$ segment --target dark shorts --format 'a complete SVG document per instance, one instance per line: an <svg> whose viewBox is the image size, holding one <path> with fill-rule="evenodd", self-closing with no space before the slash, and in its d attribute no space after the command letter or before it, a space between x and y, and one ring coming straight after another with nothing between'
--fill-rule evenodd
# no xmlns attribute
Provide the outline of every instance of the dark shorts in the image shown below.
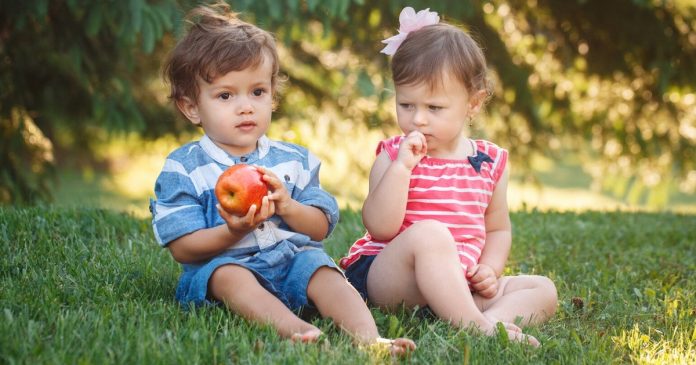
<svg viewBox="0 0 696 365"><path fill-rule="evenodd" d="M368 256L364 255L345 270L345 275L347 279L355 288L366 302L369 302L367 291L367 279L370 268L377 255ZM416 307L416 315L422 318L434 319L437 318L436 316L428 306L423 307Z"/></svg>
<svg viewBox="0 0 696 365"><path fill-rule="evenodd" d="M376 255L369 256L363 255L345 270L345 275L348 280L355 288L357 290L364 300L368 301L367 286L367 277L371 266L376 256Z"/></svg>

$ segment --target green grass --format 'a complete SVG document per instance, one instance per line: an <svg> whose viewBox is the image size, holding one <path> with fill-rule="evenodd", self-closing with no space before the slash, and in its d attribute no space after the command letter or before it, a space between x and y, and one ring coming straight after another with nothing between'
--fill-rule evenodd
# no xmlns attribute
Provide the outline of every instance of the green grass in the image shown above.
<svg viewBox="0 0 696 365"><path fill-rule="evenodd" d="M219 307L183 311L172 298L180 267L153 240L149 221L105 210L86 208L22 208L0 207L0 364L89 364L112 363L138 364L297 363L343 363L348 364L390 362L388 358L355 350L347 337L333 328L328 320L314 320L327 333L326 340L316 345L294 345L277 337L270 328L249 324ZM545 325L526 329L544 343L539 350L493 337L482 337L466 331L457 331L436 320L421 318L408 311L392 314L372 310L384 336L410 335L420 346L407 363L524 363L696 363L696 216L688 215L633 213L541 213L532 211L513 213L515 240L507 273L536 273L550 276L557 284L560 302L557 315ZM337 259L362 230L357 212L343 212L341 224L327 243L328 252Z"/></svg>

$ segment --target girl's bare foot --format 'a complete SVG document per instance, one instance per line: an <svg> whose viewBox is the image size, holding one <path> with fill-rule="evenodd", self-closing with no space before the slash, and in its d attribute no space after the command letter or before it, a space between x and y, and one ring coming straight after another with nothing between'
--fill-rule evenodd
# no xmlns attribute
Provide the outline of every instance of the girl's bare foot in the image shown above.
<svg viewBox="0 0 696 365"><path fill-rule="evenodd" d="M411 340L407 338L388 339L379 337L370 343L366 347L373 351L378 352L388 352L392 356L397 356L399 357L404 356L416 349L415 343Z"/></svg>
<svg viewBox="0 0 696 365"><path fill-rule="evenodd" d="M513 341L524 343L528 344L535 347L539 347L541 344L536 338L532 336L518 331L514 331L506 329L507 334L509 339Z"/></svg>
<svg viewBox="0 0 696 365"><path fill-rule="evenodd" d="M319 338L322 333L320 329L316 328L312 328L300 333L296 333L291 336L290 341L297 343L313 343L317 342Z"/></svg>
<svg viewBox="0 0 696 365"><path fill-rule="evenodd" d="M491 317L487 317L488 319L493 321L493 326L487 329L482 329L485 334L491 336L497 334L497 328L496 323L501 323L503 326L508 338L512 341L524 343L536 347L540 347L540 342L533 336L522 333L521 328L516 325L512 323L508 322L497 321L496 319Z"/></svg>

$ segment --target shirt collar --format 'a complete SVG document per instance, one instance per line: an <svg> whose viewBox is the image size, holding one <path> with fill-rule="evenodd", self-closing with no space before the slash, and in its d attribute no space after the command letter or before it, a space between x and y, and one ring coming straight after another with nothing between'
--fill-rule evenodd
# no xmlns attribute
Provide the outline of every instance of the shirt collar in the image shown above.
<svg viewBox="0 0 696 365"><path fill-rule="evenodd" d="M270 148L270 141L264 134L259 138L256 149L248 154L241 156L232 156L218 146L205 134L201 139L199 143L204 152L217 162L227 166L231 166L241 162L244 163L253 163L266 156Z"/></svg>

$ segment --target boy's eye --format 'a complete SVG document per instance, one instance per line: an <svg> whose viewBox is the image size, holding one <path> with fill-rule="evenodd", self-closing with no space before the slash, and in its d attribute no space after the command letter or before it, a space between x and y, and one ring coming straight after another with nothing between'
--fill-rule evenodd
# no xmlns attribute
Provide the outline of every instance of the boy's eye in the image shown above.
<svg viewBox="0 0 696 365"><path fill-rule="evenodd" d="M399 104L401 108L408 110L412 109L414 105L406 103L402 103L400 104Z"/></svg>
<svg viewBox="0 0 696 365"><path fill-rule="evenodd" d="M442 107L440 106L430 105L429 108L431 111L437 111L442 109Z"/></svg>
<svg viewBox="0 0 696 365"><path fill-rule="evenodd" d="M230 93L224 92L226 93L222 93L219 95L219 99L220 98L224 100L226 100L230 99L231 96Z"/></svg>
<svg viewBox="0 0 696 365"><path fill-rule="evenodd" d="M252 93L253 93L254 96L259 96L263 95L266 91L265 89L261 88L256 88L258 89L254 89Z"/></svg>

